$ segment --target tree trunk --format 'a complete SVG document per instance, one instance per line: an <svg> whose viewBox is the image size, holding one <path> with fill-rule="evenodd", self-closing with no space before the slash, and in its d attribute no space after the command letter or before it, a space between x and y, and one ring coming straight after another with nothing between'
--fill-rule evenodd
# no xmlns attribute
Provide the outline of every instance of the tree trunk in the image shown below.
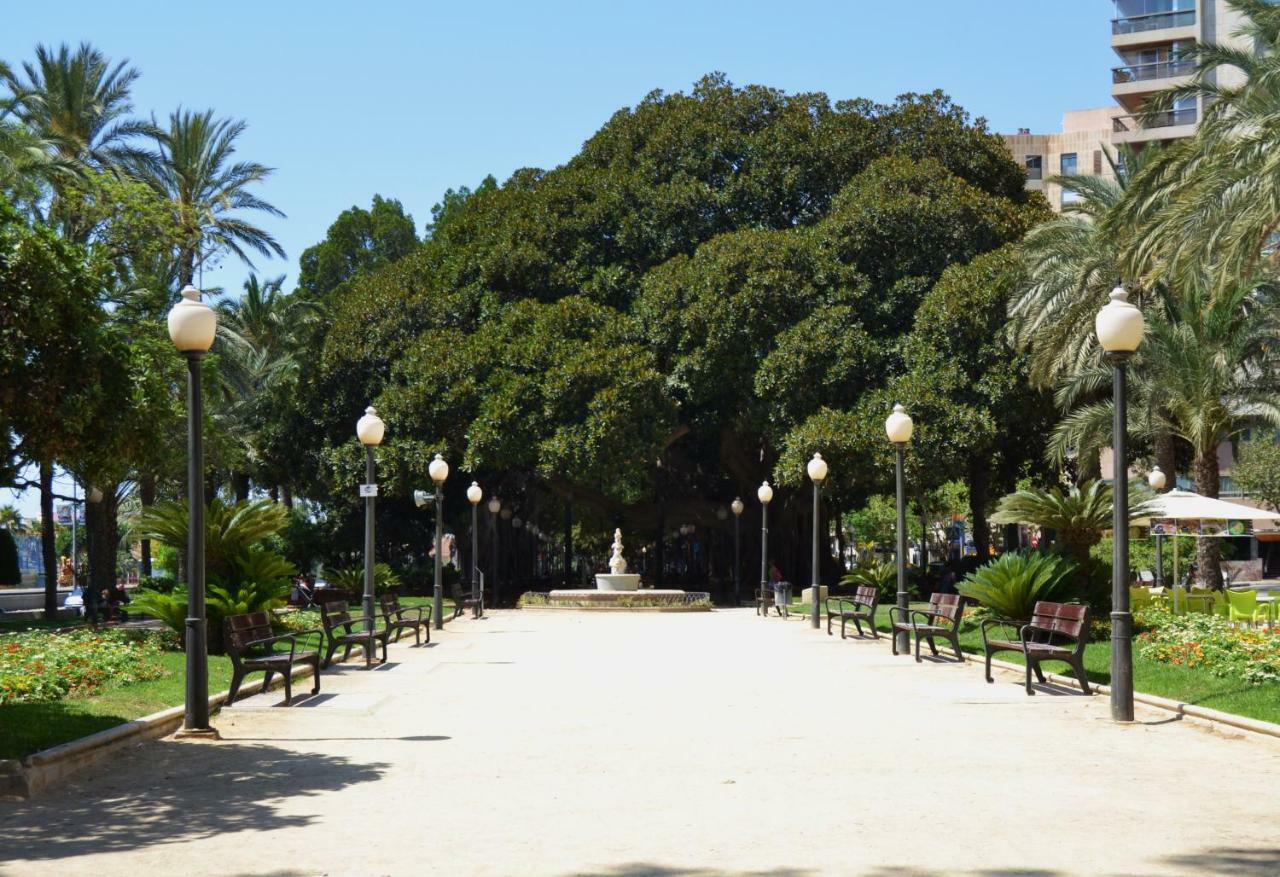
<svg viewBox="0 0 1280 877"><path fill-rule="evenodd" d="M144 510L154 505L156 497L156 477L152 475L143 475L139 481L139 493L141 506ZM151 539L142 539L140 543L140 577L148 577L152 575L152 564Z"/></svg>
<svg viewBox="0 0 1280 877"><path fill-rule="evenodd" d="M234 496L236 502L244 502L249 499L250 489L250 478L248 474L244 472L231 472L231 483Z"/></svg>
<svg viewBox="0 0 1280 877"><path fill-rule="evenodd" d="M53 504L53 466L51 462L41 462L39 466L41 525L41 552L44 571L44 613L46 620L54 621L57 615L57 598L58 560L56 546L56 533ZM76 511L73 505L72 514Z"/></svg>
<svg viewBox="0 0 1280 877"><path fill-rule="evenodd" d="M116 552L118 540L116 485L102 485L103 498L101 502L86 504L86 529L88 537L89 573L85 597L86 614L92 623L97 623L100 608L105 609L102 600L104 592L109 598L116 585Z"/></svg>
<svg viewBox="0 0 1280 877"><path fill-rule="evenodd" d="M990 536L986 516L987 497L990 475L984 464L971 469L969 481L970 495L970 527L975 545L979 564L987 563L990 552Z"/></svg>
<svg viewBox="0 0 1280 877"><path fill-rule="evenodd" d="M1174 437L1167 429L1160 428L1156 433L1154 443L1154 451L1155 461L1167 478L1166 490L1176 488L1176 449Z"/></svg>
<svg viewBox="0 0 1280 877"><path fill-rule="evenodd" d="M1196 538L1198 579L1202 586L1210 588L1220 588L1222 584L1221 567L1221 541L1216 538ZM1193 464L1197 490L1202 495L1214 498L1218 497L1220 486L1220 474L1216 447L1209 449L1207 453L1197 453Z"/></svg>
<svg viewBox="0 0 1280 877"><path fill-rule="evenodd" d="M283 502L287 509L292 510L294 505L294 496L291 487L287 484L281 486L281 489Z"/></svg>

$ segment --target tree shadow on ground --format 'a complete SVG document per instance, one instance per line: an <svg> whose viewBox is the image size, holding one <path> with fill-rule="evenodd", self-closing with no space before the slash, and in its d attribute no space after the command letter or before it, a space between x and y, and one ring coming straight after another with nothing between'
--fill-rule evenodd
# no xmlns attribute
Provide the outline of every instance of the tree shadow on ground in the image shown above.
<svg viewBox="0 0 1280 877"><path fill-rule="evenodd" d="M605 869L595 869L570 872L564 877L809 877L818 873L810 869L788 868L771 868L747 871L732 871L721 868L707 868L695 866L675 866L641 862L632 862L609 867Z"/></svg>
<svg viewBox="0 0 1280 877"><path fill-rule="evenodd" d="M1280 872L1280 847L1250 849L1236 848L1214 848L1195 853L1173 855L1161 859L1162 863L1177 866L1195 874L1214 875L1231 875L1235 877L1276 877Z"/></svg>
<svg viewBox="0 0 1280 877"><path fill-rule="evenodd" d="M44 795L20 803L0 803L0 862L28 859L51 860L96 853L134 850L159 844L183 842L229 833L303 827L314 820L311 815L283 815L272 802L316 795L379 779L389 766L381 763L361 763L329 755L295 752L272 746L235 743L197 744L166 741L113 756L110 768L99 767Z"/></svg>
<svg viewBox="0 0 1280 877"><path fill-rule="evenodd" d="M952 869L945 871L907 866L882 866L866 873L866 877L1060 877L1066 873L1058 870L1035 868L993 868L964 870L960 871Z"/></svg>

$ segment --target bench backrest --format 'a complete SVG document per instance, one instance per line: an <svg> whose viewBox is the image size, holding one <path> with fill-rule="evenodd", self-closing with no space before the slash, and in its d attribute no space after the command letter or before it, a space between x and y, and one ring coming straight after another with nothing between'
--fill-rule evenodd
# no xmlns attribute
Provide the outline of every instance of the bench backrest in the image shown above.
<svg viewBox="0 0 1280 877"><path fill-rule="evenodd" d="M321 605L322 624L327 631L344 624L351 622L352 618L348 610L348 604L344 601L331 601Z"/></svg>
<svg viewBox="0 0 1280 877"><path fill-rule="evenodd" d="M873 586L857 586L855 594L856 601L874 605L878 602L878 589Z"/></svg>
<svg viewBox="0 0 1280 877"><path fill-rule="evenodd" d="M1033 627L1079 641L1086 638L1089 611L1087 605L1057 603L1045 601L1039 601L1034 605L1031 623Z"/></svg>
<svg viewBox="0 0 1280 877"><path fill-rule="evenodd" d="M263 611L229 616L224 621L225 645L234 657L245 651L248 643L268 638L273 636L269 613Z"/></svg>
<svg viewBox="0 0 1280 877"><path fill-rule="evenodd" d="M935 592L930 597L928 608L928 613L936 617L944 618L953 624L958 624L963 613L966 601L963 595L939 593Z"/></svg>

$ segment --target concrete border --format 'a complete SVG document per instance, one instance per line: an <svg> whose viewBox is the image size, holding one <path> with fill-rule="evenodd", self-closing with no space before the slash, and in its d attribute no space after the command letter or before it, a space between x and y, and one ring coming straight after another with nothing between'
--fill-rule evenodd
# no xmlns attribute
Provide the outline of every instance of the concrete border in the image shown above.
<svg viewBox="0 0 1280 877"><path fill-rule="evenodd" d="M1223 725L1247 732L1280 739L1280 725L1239 715L1219 711L1140 692L1135 691L1134 698L1135 702L1173 713L1180 718L1188 718L1213 725ZM1075 677L1046 672L1046 678L1054 683L1081 690ZM1025 665L1013 663L993 658L992 667L1016 672L1021 676L1025 674ZM1111 688L1107 685L1091 683L1091 688L1100 694L1110 696Z"/></svg>
<svg viewBox="0 0 1280 877"><path fill-rule="evenodd" d="M29 798L65 780L78 771L95 763L124 747L164 737L178 730L184 720L185 706L176 706L25 756L22 760L12 759L0 760L0 799L19 800ZM228 689L209 697L210 712L220 708L230 695ZM260 693L264 680L258 679L241 686L240 695ZM310 676L312 667L306 665L294 667L293 677Z"/></svg>

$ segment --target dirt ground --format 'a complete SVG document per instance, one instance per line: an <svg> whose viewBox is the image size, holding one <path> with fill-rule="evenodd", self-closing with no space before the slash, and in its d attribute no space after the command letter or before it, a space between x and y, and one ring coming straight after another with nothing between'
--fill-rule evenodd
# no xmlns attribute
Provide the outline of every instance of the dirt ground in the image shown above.
<svg viewBox="0 0 1280 877"><path fill-rule="evenodd" d="M1111 723L1106 699L1046 689L1028 698L1011 672L986 685L979 667L892 657L887 640L842 640L809 630L807 619L760 619L747 609L693 615L511 611L451 623L431 647L393 646L388 666L368 673L358 660L324 674L322 697L283 709L278 689L215 716L221 743L162 741L136 747L29 802L0 804L0 874L7 875L531 875L877 875L883 877L1114 875L1280 875L1280 745L1244 736L1226 736L1142 707L1133 726Z"/></svg>

